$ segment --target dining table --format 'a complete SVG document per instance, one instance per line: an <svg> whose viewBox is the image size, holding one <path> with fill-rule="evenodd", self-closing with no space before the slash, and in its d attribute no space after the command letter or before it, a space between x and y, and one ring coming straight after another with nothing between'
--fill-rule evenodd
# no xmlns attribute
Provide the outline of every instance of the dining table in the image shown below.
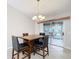
<svg viewBox="0 0 79 59"><path fill-rule="evenodd" d="M29 48L28 51L29 55L28 53L29 56L28 59L32 58L31 57L31 52L32 54L33 50L34 45L33 44L34 40L37 40L44 37L45 36L39 35L30 35L26 36L20 36L19 38L23 39L24 40L28 41Z"/></svg>

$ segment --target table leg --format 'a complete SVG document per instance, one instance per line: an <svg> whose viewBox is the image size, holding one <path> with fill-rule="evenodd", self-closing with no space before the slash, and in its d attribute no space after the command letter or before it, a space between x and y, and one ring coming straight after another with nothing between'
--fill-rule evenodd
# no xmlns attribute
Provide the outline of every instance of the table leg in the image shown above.
<svg viewBox="0 0 79 59"><path fill-rule="evenodd" d="M28 59L32 58L31 57L31 55L29 53Z"/></svg>
<svg viewBox="0 0 79 59"><path fill-rule="evenodd" d="M28 59L32 58L31 57L32 49L32 41L29 41L28 45L29 43L29 55Z"/></svg>

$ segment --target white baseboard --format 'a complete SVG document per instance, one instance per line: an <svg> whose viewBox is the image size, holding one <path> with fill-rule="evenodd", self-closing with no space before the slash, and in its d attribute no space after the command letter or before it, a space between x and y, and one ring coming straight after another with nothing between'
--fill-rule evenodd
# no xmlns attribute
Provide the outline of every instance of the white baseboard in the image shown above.
<svg viewBox="0 0 79 59"><path fill-rule="evenodd" d="M12 47L8 47L10 48L7 48L7 51L12 50Z"/></svg>
<svg viewBox="0 0 79 59"><path fill-rule="evenodd" d="M70 50L72 49L68 47L67 47L63 47Z"/></svg>

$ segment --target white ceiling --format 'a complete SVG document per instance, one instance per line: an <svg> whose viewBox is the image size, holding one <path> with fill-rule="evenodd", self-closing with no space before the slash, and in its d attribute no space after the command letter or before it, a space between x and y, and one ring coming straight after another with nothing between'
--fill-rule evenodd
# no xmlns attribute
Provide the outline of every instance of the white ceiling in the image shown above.
<svg viewBox="0 0 79 59"><path fill-rule="evenodd" d="M71 0L40 0L40 4L39 2L40 5L39 9L41 14L42 14L48 17L51 16L53 17L54 16L61 13L70 12L71 10ZM24 13L29 17L32 18L35 14L36 16L37 6L37 1L35 0L8 0L8 4L13 7Z"/></svg>

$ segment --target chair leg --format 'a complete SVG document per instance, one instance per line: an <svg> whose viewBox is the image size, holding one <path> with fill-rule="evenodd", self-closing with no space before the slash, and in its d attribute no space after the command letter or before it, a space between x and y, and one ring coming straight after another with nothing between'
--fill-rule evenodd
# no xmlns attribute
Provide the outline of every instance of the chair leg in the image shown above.
<svg viewBox="0 0 79 59"><path fill-rule="evenodd" d="M28 59L32 58L31 57L30 53L28 56Z"/></svg>
<svg viewBox="0 0 79 59"><path fill-rule="evenodd" d="M17 59L19 59L19 51L17 54Z"/></svg>
<svg viewBox="0 0 79 59"><path fill-rule="evenodd" d="M44 48L43 50L43 59L45 59L45 55L44 57L45 53Z"/></svg>
<svg viewBox="0 0 79 59"><path fill-rule="evenodd" d="M28 59L30 59L30 55L29 54Z"/></svg>
<svg viewBox="0 0 79 59"><path fill-rule="evenodd" d="M14 58L14 49L12 49L12 59Z"/></svg>
<svg viewBox="0 0 79 59"><path fill-rule="evenodd" d="M47 45L47 51L49 57L49 49Z"/></svg>
<svg viewBox="0 0 79 59"><path fill-rule="evenodd" d="M33 55L35 55L36 51L34 50L36 50L34 46Z"/></svg>
<svg viewBox="0 0 79 59"><path fill-rule="evenodd" d="M26 52L22 51L22 55L23 54Z"/></svg>
<svg viewBox="0 0 79 59"><path fill-rule="evenodd" d="M35 55L35 53L37 52L33 51L33 55Z"/></svg>

